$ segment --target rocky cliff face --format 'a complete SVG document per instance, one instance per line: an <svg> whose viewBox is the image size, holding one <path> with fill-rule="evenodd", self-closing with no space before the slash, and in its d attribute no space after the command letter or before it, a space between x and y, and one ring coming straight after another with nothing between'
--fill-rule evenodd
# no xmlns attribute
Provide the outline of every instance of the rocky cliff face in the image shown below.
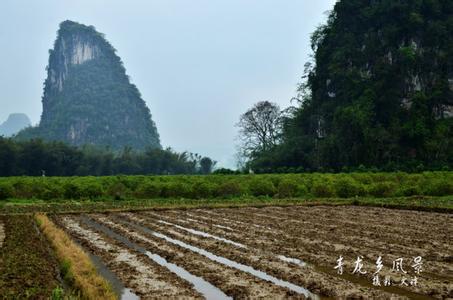
<svg viewBox="0 0 453 300"><path fill-rule="evenodd" d="M421 1L397 1L385 0L349 1L337 1L326 25L319 27L312 37L312 46L315 53L315 65L308 76L308 85L312 91L311 108L325 120L327 129L335 135L339 125L334 123L340 120L340 114L350 109L351 116L342 117L346 124L353 118L362 119L358 121L369 126L380 126L397 130L402 127L406 127L409 140L423 131L426 137L436 121L453 117L453 57L452 44L453 20L452 16L453 2L445 0ZM401 124L411 121L416 128L410 128ZM389 134L396 136L400 132Z"/></svg>
<svg viewBox="0 0 453 300"><path fill-rule="evenodd" d="M7 120L1 124L0 125L0 136L10 137L11 136L17 133L21 130L31 125L31 124L30 120L26 114L20 113L14 113L9 115Z"/></svg>
<svg viewBox="0 0 453 300"><path fill-rule="evenodd" d="M306 65L306 79L300 87L302 105L296 111L293 119L288 122L284 134L285 148L275 153L285 153L279 163L291 167L301 165L310 169L325 169L341 170L348 167L370 166L392 170L399 169L414 170L414 166L432 166L439 169L453 164L453 75L453 0L422 0L418 1L404 0L338 0L325 25L320 26L312 35L313 60ZM286 153L293 156L285 157Z"/></svg>
<svg viewBox="0 0 453 300"><path fill-rule="evenodd" d="M54 48L50 51L49 62L47 70L48 75L44 85L44 92L42 100L43 110L39 127L22 133L20 137L30 137L37 136L50 140L60 140L76 145L91 144L109 146L114 149L119 149L128 146L138 149L149 147L154 148L160 148L159 136L149 110L135 85L131 84L122 63L115 51L102 34L96 31L94 27L84 25L70 21L64 21L60 26Z"/></svg>

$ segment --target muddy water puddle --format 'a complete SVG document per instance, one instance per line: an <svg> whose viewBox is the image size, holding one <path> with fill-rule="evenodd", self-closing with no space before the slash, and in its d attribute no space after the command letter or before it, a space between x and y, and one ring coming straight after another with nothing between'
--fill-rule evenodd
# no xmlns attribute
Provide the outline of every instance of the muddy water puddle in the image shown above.
<svg viewBox="0 0 453 300"><path fill-rule="evenodd" d="M230 240L225 238L220 237L201 231L190 228L185 227L169 222L161 220L159 220L156 222L163 224L176 227L177 228L184 230L193 234L209 238L211 238L230 244L234 245L238 247L246 249L248 247L244 245ZM303 267L307 266L307 263L302 260L297 258L287 257L283 255L275 255L275 257L284 262L297 265L301 267Z"/></svg>
<svg viewBox="0 0 453 300"><path fill-rule="evenodd" d="M100 257L94 254L90 251L85 251L99 274L109 283L112 288L114 292L120 300L135 300L140 298L128 288L125 287L123 283L104 263ZM83 229L78 226L77 223L71 221L65 218L64 223L70 228L75 229L79 232ZM73 240L74 243L82 249L85 249L80 242Z"/></svg>
<svg viewBox="0 0 453 300"><path fill-rule="evenodd" d="M305 288L277 278L270 275L262 271L257 270L247 265L242 264L212 253L203 249L197 247L167 236L166 235L152 230L146 227L130 222L122 220L124 221L121 221L128 225L144 232L153 236L163 239L168 242L204 256L212 261L216 262L235 269L245 272L265 281L271 282L276 285L287 288L295 292L303 295L312 299L319 299L319 297Z"/></svg>
<svg viewBox="0 0 453 300"><path fill-rule="evenodd" d="M307 263L301 260L296 258L292 258L281 255L277 255L276 257L281 260L286 262L291 263L298 265L302 267L304 267L308 264Z"/></svg>
<svg viewBox="0 0 453 300"><path fill-rule="evenodd" d="M136 300L141 299L129 289L125 287L119 278L102 262L101 258L89 252L88 253L90 258L99 274L108 281L116 295L118 296L120 300Z"/></svg>
<svg viewBox="0 0 453 300"><path fill-rule="evenodd" d="M225 295L225 297L219 297L219 292L213 289L211 284L199 277L193 275L184 269L180 267L175 264L167 262L164 258L156 254L152 254L151 252L147 251L145 254L153 260L159 264L167 268L174 273L175 273L182 278L192 283L198 287L198 291L204 295L208 299L233 299Z"/></svg>
<svg viewBox="0 0 453 300"><path fill-rule="evenodd" d="M203 279L203 278L196 276L184 269L174 264L167 262L166 259L157 254L153 253L138 245L121 235L113 231L105 226L94 221L87 217L83 216L81 219L85 224L102 232L108 236L145 255L158 264L165 267L173 273L192 284L195 290L197 291L207 299L232 299L225 294L219 289Z"/></svg>

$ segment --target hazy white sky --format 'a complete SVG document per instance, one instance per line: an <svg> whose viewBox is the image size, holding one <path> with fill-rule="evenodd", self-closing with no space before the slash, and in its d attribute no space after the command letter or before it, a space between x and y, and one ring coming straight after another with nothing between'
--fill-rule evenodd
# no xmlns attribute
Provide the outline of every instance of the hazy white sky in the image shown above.
<svg viewBox="0 0 453 300"><path fill-rule="evenodd" d="M27 113L34 124L38 124L42 110L41 98L48 60L48 51L53 45L59 23L67 19L94 26L105 35L123 61L128 74L139 89L151 112L158 129L163 147L170 146L179 151L185 150L209 156L218 161L221 166L234 167L235 138L237 134L236 124L241 114L258 101L269 100L276 102L282 107L288 106L303 72L303 67L310 53L309 36L326 18L325 11L333 9L334 0L126 0L1 0L0 7L0 122L4 121L10 113L19 112Z"/></svg>

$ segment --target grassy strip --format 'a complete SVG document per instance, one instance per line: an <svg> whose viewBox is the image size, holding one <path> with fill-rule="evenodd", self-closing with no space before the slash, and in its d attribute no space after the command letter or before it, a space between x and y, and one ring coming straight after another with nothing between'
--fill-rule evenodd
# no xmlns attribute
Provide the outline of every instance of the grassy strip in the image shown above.
<svg viewBox="0 0 453 300"><path fill-rule="evenodd" d="M56 252L64 279L74 287L83 299L117 299L117 297L106 280L99 275L86 253L69 238L64 231L58 228L43 214L36 214L35 217L40 228L51 243Z"/></svg>
<svg viewBox="0 0 453 300"><path fill-rule="evenodd" d="M149 209L166 209L177 208L181 209L192 208L211 208L252 206L256 207L271 206L308 205L306 206L321 205L349 205L368 206L392 208L449 213L453 213L453 196L436 197L420 196L415 196L411 197L385 198L367 198L363 197L351 198L317 198L313 199L299 198L291 198L279 199L268 197L259 198L253 197L243 198L221 199L216 198L206 199L140 199L113 201L77 201L71 200L52 202L31 199L26 201L22 199L18 200L9 200L5 202L0 202L0 214L17 214L39 212L60 213L83 212L124 211L129 211Z"/></svg>

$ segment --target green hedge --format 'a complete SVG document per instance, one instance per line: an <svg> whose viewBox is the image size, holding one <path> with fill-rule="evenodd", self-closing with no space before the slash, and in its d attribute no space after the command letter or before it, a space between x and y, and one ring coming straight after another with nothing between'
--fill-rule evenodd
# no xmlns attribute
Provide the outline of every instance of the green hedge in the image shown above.
<svg viewBox="0 0 453 300"><path fill-rule="evenodd" d="M343 198L360 197L392 197L422 195L435 196L453 195L453 172L426 172L418 174L399 173L361 173L327 174L323 173L291 174L235 175L208 175L204 176L194 175L168 176L121 176L99 177L6 177L0 178L0 200L11 198L26 199L33 198L47 200L70 199L78 200L91 199L120 199L183 198L197 199L216 198L247 197L263 197L286 198L291 197L314 198L337 197Z"/></svg>

